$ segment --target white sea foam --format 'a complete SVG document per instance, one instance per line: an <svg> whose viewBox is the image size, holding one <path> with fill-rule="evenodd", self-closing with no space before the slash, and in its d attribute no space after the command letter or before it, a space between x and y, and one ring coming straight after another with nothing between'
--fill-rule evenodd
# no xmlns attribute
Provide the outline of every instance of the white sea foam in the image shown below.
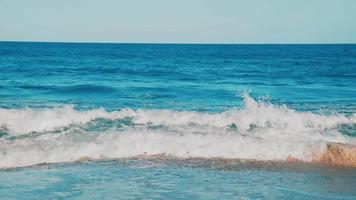
<svg viewBox="0 0 356 200"><path fill-rule="evenodd" d="M162 132L156 132L148 131L144 132L130 131L121 134L115 133L106 133L99 136L87 133L74 131L69 135L62 135L46 134L36 138L30 138L12 141L1 141L0 167L2 168L34 165L40 163L71 162L79 159L83 157L89 157L93 159L110 158L125 158L146 155L163 155L184 158L192 158L196 157L211 158L231 158L246 159L269 160L284 160L291 156L300 159L308 159L313 151L323 148L322 143L316 141L304 142L287 141L282 139L268 139L264 140L232 133L200 134L188 133L183 134Z"/></svg>
<svg viewBox="0 0 356 200"><path fill-rule="evenodd" d="M25 135L16 139L0 138L0 168L26 166L41 163L68 162L77 160L83 157L89 157L94 159L107 158L123 158L136 156L161 154L169 156L188 158L196 157L213 158L225 158L271 160L284 160L290 157L306 161L312 159L314 154L323 151L327 142L335 142L356 144L355 137L346 136L340 133L338 127L342 124L356 124L356 116L332 115L328 116L306 112L301 112L267 103L254 101L251 97L244 95L245 107L242 109L234 109L219 113L208 113L166 110L132 110L128 109L112 112L107 112L101 108L87 111L77 111L71 106L49 109L0 109L0 128L11 136ZM134 125L122 130L108 130L101 132L89 131L80 127L82 125L99 118L110 120L130 118ZM32 132L39 132L39 135L27 135ZM65 127L69 127L55 133L50 131L59 130ZM160 125L154 129L149 127L153 125Z"/></svg>

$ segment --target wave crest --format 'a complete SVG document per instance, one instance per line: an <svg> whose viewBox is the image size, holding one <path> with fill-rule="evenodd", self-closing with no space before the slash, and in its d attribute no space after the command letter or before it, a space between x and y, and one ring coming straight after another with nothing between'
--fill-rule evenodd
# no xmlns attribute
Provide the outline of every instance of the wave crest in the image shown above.
<svg viewBox="0 0 356 200"><path fill-rule="evenodd" d="M241 109L233 109L218 113L206 113L190 111L156 110L135 110L125 109L118 111L108 112L103 109L96 109L85 111L79 111L70 106L48 109L0 109L0 168L24 166L47 162L70 162L86 157L95 159L108 158L122 158L146 155L164 155L187 158L199 157L204 158L251 159L260 160L287 160L291 158L304 161L311 161L324 152L328 150L327 144L331 143L356 144L356 138L342 133L339 126L355 127L356 121L355 114L348 117L340 114L330 115L324 115L307 112L298 112L285 106L278 106L265 102L257 102L245 93L244 97L245 107ZM1 137L1 132L6 133L6 137Z"/></svg>

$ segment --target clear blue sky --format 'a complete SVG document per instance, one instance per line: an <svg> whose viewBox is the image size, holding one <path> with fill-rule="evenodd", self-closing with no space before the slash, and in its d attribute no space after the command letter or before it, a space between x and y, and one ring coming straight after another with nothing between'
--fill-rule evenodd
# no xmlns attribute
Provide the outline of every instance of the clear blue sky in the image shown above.
<svg viewBox="0 0 356 200"><path fill-rule="evenodd" d="M154 42L164 43L168 42L179 43L356 43L356 0L0 0L0 41L14 40L19 41L67 41L90 42Z"/></svg>

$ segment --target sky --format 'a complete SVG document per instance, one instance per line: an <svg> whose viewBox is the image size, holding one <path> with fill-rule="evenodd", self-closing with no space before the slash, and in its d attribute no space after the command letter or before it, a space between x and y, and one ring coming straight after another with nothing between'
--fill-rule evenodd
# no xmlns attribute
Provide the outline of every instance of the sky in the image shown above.
<svg viewBox="0 0 356 200"><path fill-rule="evenodd" d="M132 43L264 43L356 43L356 0L0 0L0 41L45 41L68 42L97 42Z"/></svg>

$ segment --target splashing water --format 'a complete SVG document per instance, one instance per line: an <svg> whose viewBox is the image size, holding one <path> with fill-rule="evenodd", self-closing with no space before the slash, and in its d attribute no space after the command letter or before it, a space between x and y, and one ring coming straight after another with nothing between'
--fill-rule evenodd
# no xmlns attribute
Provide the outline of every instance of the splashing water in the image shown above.
<svg viewBox="0 0 356 200"><path fill-rule="evenodd" d="M356 138L342 133L339 128L342 125L351 125L356 124L356 117L337 114L331 115L324 115L307 112L298 112L285 106L276 106L267 102L257 102L247 94L243 95L245 107L241 109L233 109L218 113L211 113L187 111L161 110L135 110L125 109L118 111L108 112L103 109L96 109L85 111L77 111L71 105L58 108L34 109L0 109L0 122L3 135L0 139L0 168L25 166L43 163L70 162L86 157L93 159L103 159L128 158L138 156L148 156L161 155L182 158L213 158L236 159L273 160L286 160L291 157L299 160L308 161L312 160L317 153L324 152L327 143L342 143L356 145Z"/></svg>

